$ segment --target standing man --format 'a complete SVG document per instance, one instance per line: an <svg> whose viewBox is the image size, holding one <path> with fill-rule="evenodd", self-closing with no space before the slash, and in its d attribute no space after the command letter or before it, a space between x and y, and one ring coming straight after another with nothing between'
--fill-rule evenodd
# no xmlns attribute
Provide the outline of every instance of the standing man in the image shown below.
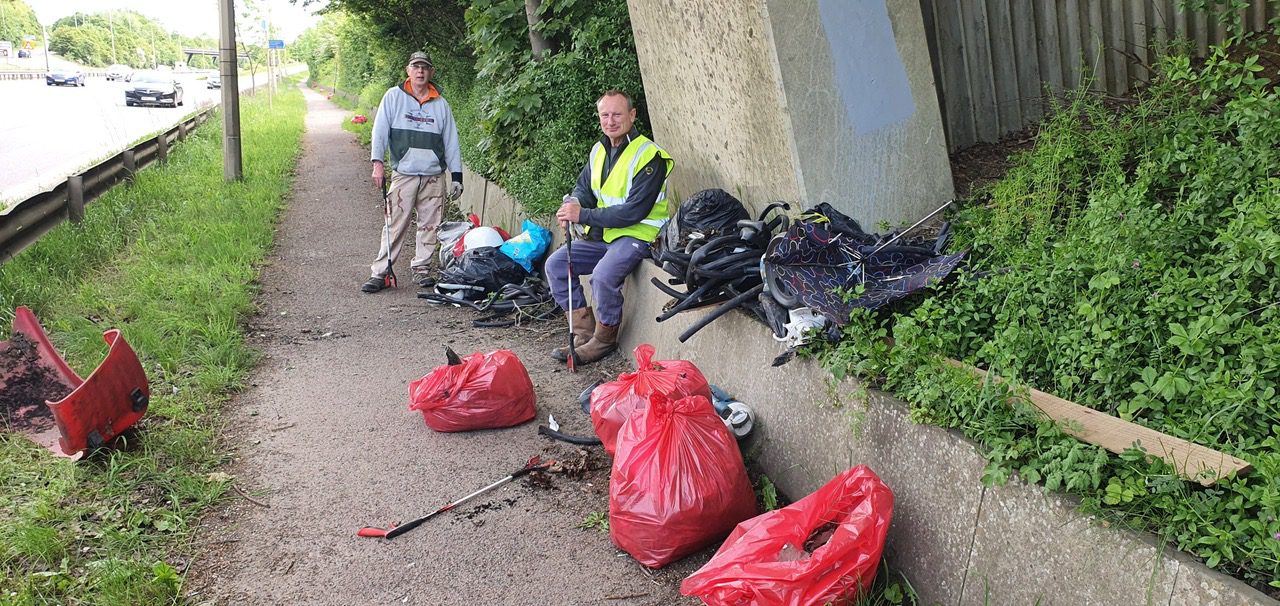
<svg viewBox="0 0 1280 606"><path fill-rule="evenodd" d="M375 185L381 190L386 174L383 158L389 153L391 167L389 199L391 208L390 229L384 229L380 249L370 268L372 276L360 287L365 294L378 292L386 288L385 277L389 268L397 259L410 219L410 210L416 211L415 255L411 263L415 283L424 288L434 284L429 268L438 244L438 229L443 217L445 196L454 201L462 194L462 170L456 126L449 104L432 81L435 72L429 55L424 52L413 52L406 67L407 79L402 85L391 88L384 94L374 118L371 143L372 177Z"/></svg>
<svg viewBox="0 0 1280 606"><path fill-rule="evenodd" d="M572 193L566 196L556 216L561 225L580 224L584 227L584 239L573 243L571 263L566 263L569 247L562 247L552 253L545 264L548 281L557 304L571 313L578 364L590 364L615 351L623 307L623 287L626 278L649 253L650 246L669 217L664 183L674 167L674 160L662 149L635 129L636 112L631 97L619 90L608 90L597 101L598 118L603 135L593 147ZM579 278L589 274L596 311L586 305ZM566 362L569 351L567 345L551 352L554 359ZM568 266L573 268L573 276L568 275Z"/></svg>

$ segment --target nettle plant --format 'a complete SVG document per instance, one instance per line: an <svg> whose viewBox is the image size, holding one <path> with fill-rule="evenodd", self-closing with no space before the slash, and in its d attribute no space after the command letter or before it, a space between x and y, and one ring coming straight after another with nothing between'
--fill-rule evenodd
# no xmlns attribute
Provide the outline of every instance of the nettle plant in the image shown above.
<svg viewBox="0 0 1280 606"><path fill-rule="evenodd" d="M855 313L840 344L818 346L813 352L836 376L855 375L895 392L910 403L914 420L959 429L980 444L989 460L985 480L1001 483L1015 472L1024 480L1080 495L1085 508L1112 522L1152 531L1215 567L1260 587L1280 587L1280 305L1280 101L1254 55L1240 60L1220 50L1198 65L1183 55L1164 58L1154 83L1121 111L1105 108L1099 98L1082 91L1060 104L1041 128L1035 147L1016 158L1007 177L982 192L953 217L956 250L970 249L967 269L928 298L916 299L886 313ZM979 383L970 373L941 363L946 356L989 369L1017 384L1029 385L1165 433L1221 450L1252 463L1254 471L1207 488L1180 478L1164 462L1135 449L1118 456L1073 439L1032 409L1006 404L1011 386Z"/></svg>

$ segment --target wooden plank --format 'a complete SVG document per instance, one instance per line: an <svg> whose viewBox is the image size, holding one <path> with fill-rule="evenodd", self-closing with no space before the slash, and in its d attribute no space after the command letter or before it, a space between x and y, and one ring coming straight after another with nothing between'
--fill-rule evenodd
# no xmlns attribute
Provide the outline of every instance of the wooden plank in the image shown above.
<svg viewBox="0 0 1280 606"><path fill-rule="evenodd" d="M1036 2L1032 6L1036 13L1037 58L1041 79L1054 94L1061 94L1064 88L1063 68L1058 28L1060 23L1057 8L1057 2L1051 1Z"/></svg>
<svg viewBox="0 0 1280 606"><path fill-rule="evenodd" d="M1104 23L1104 44L1102 52L1107 68L1108 83L1107 90L1114 95L1124 95L1129 90L1129 79L1128 62L1124 54L1127 50L1126 37L1126 16L1124 3L1111 2L1101 7Z"/></svg>
<svg viewBox="0 0 1280 606"><path fill-rule="evenodd" d="M1170 38L1170 31L1173 24L1171 10L1168 0L1160 0L1149 3L1148 14L1150 26L1151 51L1148 57L1153 61L1159 56L1167 52L1167 45Z"/></svg>
<svg viewBox="0 0 1280 606"><path fill-rule="evenodd" d="M965 47L965 60L968 67L968 77L975 120L977 141L996 142L1001 134L997 118L996 96L987 22L986 6L984 0L962 0L962 18Z"/></svg>
<svg viewBox="0 0 1280 606"><path fill-rule="evenodd" d="M1108 74L1105 52L1105 25L1103 17L1103 0L1084 0L1086 7L1086 13L1083 28L1083 44L1085 51L1084 61L1091 78L1090 90L1101 91L1107 90Z"/></svg>
<svg viewBox="0 0 1280 606"><path fill-rule="evenodd" d="M1190 17L1189 34L1195 42L1196 56L1203 57L1207 55L1208 49L1210 42L1209 38L1211 28L1208 16L1202 11L1195 11Z"/></svg>
<svg viewBox="0 0 1280 606"><path fill-rule="evenodd" d="M1182 10L1178 4L1177 0L1169 0L1172 7L1173 25L1171 38L1182 38L1190 41L1189 19L1186 12Z"/></svg>
<svg viewBox="0 0 1280 606"><path fill-rule="evenodd" d="M1130 0L1126 3L1127 13L1127 19L1130 23L1129 38L1126 46L1131 53L1127 58L1130 62L1130 80L1148 82L1151 76L1147 66L1150 62L1149 23L1146 10L1151 4L1142 0Z"/></svg>
<svg viewBox="0 0 1280 606"><path fill-rule="evenodd" d="M1078 0L1066 0L1059 14L1061 21L1060 39L1061 43L1064 84L1067 88L1075 89L1079 87L1081 82L1083 59L1082 41L1083 37L1080 18L1081 14L1081 8Z"/></svg>
<svg viewBox="0 0 1280 606"><path fill-rule="evenodd" d="M1137 444L1150 455L1159 457L1174 467L1181 477L1209 486L1224 478L1245 473L1252 468L1249 463L1225 453L1144 427L1035 389L1028 389L1027 401L1061 426L1064 432L1085 442L1099 446L1113 453L1121 453ZM953 359L946 359L948 365L970 371L985 380L1003 383L1004 379L986 371Z"/></svg>
<svg viewBox="0 0 1280 606"><path fill-rule="evenodd" d="M995 89L996 110L999 121L998 134L1002 135L1019 129L1023 123L1020 105L1020 93L1018 82L1015 50L1010 17L1009 0L986 0L987 16L987 30L989 38L992 70Z"/></svg>
<svg viewBox="0 0 1280 606"><path fill-rule="evenodd" d="M1035 123L1044 115L1043 87L1041 72L1037 50L1036 25L1033 13L1032 3L1018 0L1013 1L1010 12L1010 23L1012 32L1021 122L1019 129Z"/></svg>
<svg viewBox="0 0 1280 606"><path fill-rule="evenodd" d="M977 142L974 109L970 90L962 21L961 3L951 0L932 2L941 78L939 83L948 127L948 145L951 150L967 147Z"/></svg>

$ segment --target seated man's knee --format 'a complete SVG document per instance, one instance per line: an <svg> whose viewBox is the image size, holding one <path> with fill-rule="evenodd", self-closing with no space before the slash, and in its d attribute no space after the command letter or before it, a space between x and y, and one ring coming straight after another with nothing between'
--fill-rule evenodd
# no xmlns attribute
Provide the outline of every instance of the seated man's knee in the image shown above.
<svg viewBox="0 0 1280 606"><path fill-rule="evenodd" d="M562 246L550 254L547 258L544 264L544 269L548 279L553 279L558 278L562 281L568 276L567 263L567 254Z"/></svg>

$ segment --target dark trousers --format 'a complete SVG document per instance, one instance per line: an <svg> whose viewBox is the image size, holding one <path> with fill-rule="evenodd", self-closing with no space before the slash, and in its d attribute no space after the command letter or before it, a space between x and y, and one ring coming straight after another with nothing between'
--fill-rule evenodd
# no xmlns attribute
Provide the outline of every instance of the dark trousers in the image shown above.
<svg viewBox="0 0 1280 606"><path fill-rule="evenodd" d="M566 263L568 256L567 247L563 246L552 253L545 263L546 277L556 303L563 309L569 310L584 307L586 303L582 290L580 276L589 275L595 307L594 312L597 321L608 326L617 326L621 320L624 299L622 292L626 277L650 254L649 244L635 238L623 236L608 244L598 241L577 240L572 243L572 280L568 275Z"/></svg>

